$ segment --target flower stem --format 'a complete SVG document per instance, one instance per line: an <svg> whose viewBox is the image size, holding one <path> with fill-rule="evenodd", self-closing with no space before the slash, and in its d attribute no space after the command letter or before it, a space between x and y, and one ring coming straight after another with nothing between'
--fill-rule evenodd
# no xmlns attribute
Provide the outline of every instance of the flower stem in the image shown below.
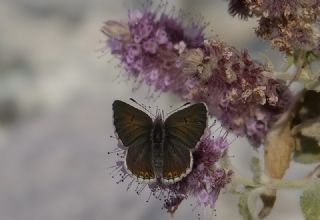
<svg viewBox="0 0 320 220"><path fill-rule="evenodd" d="M293 180L277 179L269 179L265 182L261 181L262 182L257 182L249 178L242 176L237 173L235 173L233 177L232 185L235 186L244 185L242 186L255 188L260 187L266 187L272 189L301 189L306 187L314 180L312 179L306 178Z"/></svg>
<svg viewBox="0 0 320 220"><path fill-rule="evenodd" d="M227 170L231 170L234 172L232 180L230 192L237 192L236 188L239 186L249 187L253 188L264 187L271 189L302 189L310 185L315 179L319 178L320 174L320 166L317 167L311 172L302 179L289 180L283 179L276 179L268 177L264 175L258 180L250 178L240 175L236 168L232 164L228 155L226 151L221 159L220 163L223 168Z"/></svg>
<svg viewBox="0 0 320 220"><path fill-rule="evenodd" d="M308 63L307 60L305 51L301 51L299 52L297 57L298 57L295 63L295 64L297 67L296 73L295 73L293 77L289 82L288 87L296 80L297 80L300 75L302 71Z"/></svg>
<svg viewBox="0 0 320 220"><path fill-rule="evenodd" d="M304 179L291 180L277 179L272 179L268 185L268 187L278 189L299 189L304 188L310 184L311 180L311 179L304 178Z"/></svg>

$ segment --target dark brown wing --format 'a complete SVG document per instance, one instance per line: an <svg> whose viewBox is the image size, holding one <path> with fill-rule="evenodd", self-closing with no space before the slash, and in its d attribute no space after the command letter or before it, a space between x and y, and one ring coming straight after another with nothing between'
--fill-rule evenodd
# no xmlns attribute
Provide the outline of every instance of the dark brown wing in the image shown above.
<svg viewBox="0 0 320 220"><path fill-rule="evenodd" d="M170 116L165 120L165 132L163 160L163 182L171 183L176 182L180 180L184 177L191 171L193 163L192 152L198 142L203 134L206 127L207 121L207 111L206 106L202 103L198 103L176 112Z"/></svg>
<svg viewBox="0 0 320 220"><path fill-rule="evenodd" d="M176 182L180 180L188 174L189 174L192 168L193 162L192 154L190 150L191 149L189 149L185 147L176 147L170 140L166 139L164 143L163 160L163 166L162 181L165 183L172 183Z"/></svg>
<svg viewBox="0 0 320 220"><path fill-rule="evenodd" d="M151 142L145 142L145 143L138 145L133 146L135 147L129 147L126 156L126 165L128 170L135 176L139 179L147 181L155 181L155 175L152 164L152 151Z"/></svg>
<svg viewBox="0 0 320 220"><path fill-rule="evenodd" d="M114 124L116 132L118 136L122 142L124 146L128 147L126 158L126 164L129 171L134 175L139 178L149 180L154 178L154 174L152 166L152 156L151 152L152 148L151 136L152 124L152 120L147 114L140 110L122 101L117 100L113 102Z"/></svg>
<svg viewBox="0 0 320 220"><path fill-rule="evenodd" d="M146 141L146 139L150 139L151 132L152 128L152 120L147 114L140 110L122 101L117 100L113 102L113 116L114 124L116 131L124 146L130 147L128 146L133 145L139 144Z"/></svg>
<svg viewBox="0 0 320 220"><path fill-rule="evenodd" d="M207 110L205 104L201 103L197 103L190 106L186 108L176 112L169 116L165 121L165 125L166 139L170 140L171 143L176 147L185 147L191 149L195 148L196 145L202 136L207 125Z"/></svg>

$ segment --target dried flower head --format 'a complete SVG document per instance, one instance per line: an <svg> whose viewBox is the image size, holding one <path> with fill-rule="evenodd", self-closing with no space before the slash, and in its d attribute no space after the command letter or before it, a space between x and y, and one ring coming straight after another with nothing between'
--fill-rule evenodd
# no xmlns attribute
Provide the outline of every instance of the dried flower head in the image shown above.
<svg viewBox="0 0 320 220"><path fill-rule="evenodd" d="M200 63L197 58L195 62L190 62L188 55L186 61L188 70L196 70L200 65L205 71L194 71L196 77L194 85L184 97L189 100L205 102L207 104L210 114L215 116L222 121L223 125L230 128L238 135L246 135L254 146L258 146L262 143L265 136L273 121L277 119L278 115L286 110L290 103L291 96L289 91L285 84L270 77L271 71L268 67L257 62L251 59L246 51L241 51L229 46L218 40L205 42L205 44L202 49L206 56ZM195 67L191 67L192 63Z"/></svg>
<svg viewBox="0 0 320 220"><path fill-rule="evenodd" d="M291 54L296 50L314 51L317 52L317 48L320 43L319 28L320 20L319 16L320 12L320 2L316 0L262 0L258 1L254 0L230 0L229 5L229 11L233 16L238 15L243 18L246 18L252 15L254 15L260 19L258 28L256 30L257 35L262 38L271 41L272 45L289 54Z"/></svg>
<svg viewBox="0 0 320 220"><path fill-rule="evenodd" d="M248 19L246 18L250 17L250 10L246 2L246 0L230 0L229 4L229 8L228 10L231 15L234 16L238 15L239 17L243 19Z"/></svg>

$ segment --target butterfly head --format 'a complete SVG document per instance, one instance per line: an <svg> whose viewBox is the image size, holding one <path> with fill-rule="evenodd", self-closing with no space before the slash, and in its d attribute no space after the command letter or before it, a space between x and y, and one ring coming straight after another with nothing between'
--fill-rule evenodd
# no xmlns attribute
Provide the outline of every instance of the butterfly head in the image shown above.
<svg viewBox="0 0 320 220"><path fill-rule="evenodd" d="M154 117L154 122L160 122L161 121L162 122L163 121L165 116L164 115L164 111L158 108L156 109L156 113Z"/></svg>
<svg viewBox="0 0 320 220"><path fill-rule="evenodd" d="M153 143L157 143L159 144L163 142L164 134L163 116L160 111L157 111L156 117L154 118L153 122L153 126L151 134L151 139Z"/></svg>

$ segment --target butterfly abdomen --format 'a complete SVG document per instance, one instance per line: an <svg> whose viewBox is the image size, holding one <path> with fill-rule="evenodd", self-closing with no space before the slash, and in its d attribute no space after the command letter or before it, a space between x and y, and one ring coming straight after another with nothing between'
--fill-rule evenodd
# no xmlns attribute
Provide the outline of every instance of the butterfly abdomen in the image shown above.
<svg viewBox="0 0 320 220"><path fill-rule="evenodd" d="M163 149L164 135L165 137L163 123L161 119L162 118L156 118L154 122L151 136L152 142L152 162L153 168L155 175L158 179L162 177L163 165Z"/></svg>

